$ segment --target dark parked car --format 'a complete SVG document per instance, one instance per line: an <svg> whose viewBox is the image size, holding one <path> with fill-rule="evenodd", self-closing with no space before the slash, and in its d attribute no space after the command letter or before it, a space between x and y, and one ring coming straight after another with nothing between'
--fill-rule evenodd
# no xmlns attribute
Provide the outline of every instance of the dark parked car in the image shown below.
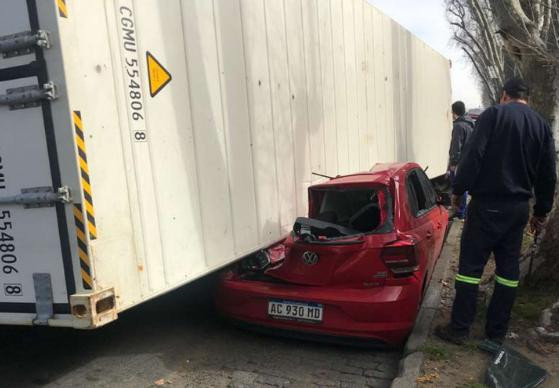
<svg viewBox="0 0 559 388"><path fill-rule="evenodd" d="M479 117L484 110L480 108L473 108L475 109L470 109L467 113L467 114L474 122L478 120Z"/></svg>

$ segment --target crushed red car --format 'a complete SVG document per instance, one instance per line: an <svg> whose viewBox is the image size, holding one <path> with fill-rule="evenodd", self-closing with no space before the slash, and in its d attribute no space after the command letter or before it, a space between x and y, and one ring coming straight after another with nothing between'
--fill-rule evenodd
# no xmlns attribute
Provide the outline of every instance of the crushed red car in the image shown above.
<svg viewBox="0 0 559 388"><path fill-rule="evenodd" d="M309 188L309 218L297 218L290 235L277 244L248 256L222 274L216 294L216 305L219 312L231 320L257 330L264 330L271 333L379 346L398 346L404 342L413 326L421 300L443 246L449 221L447 209L440 204L433 186L420 166L414 163L376 165L370 172L338 177Z"/></svg>

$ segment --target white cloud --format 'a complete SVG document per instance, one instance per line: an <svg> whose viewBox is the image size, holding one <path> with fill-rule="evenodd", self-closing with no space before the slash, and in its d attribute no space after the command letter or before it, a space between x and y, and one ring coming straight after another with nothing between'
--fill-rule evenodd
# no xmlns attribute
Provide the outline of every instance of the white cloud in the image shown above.
<svg viewBox="0 0 559 388"><path fill-rule="evenodd" d="M451 42L451 31L445 13L445 6L443 0L368 0L370 3L408 29L414 34L452 61L451 79L452 79L453 100L463 100L469 108L481 106L481 98L479 86L474 76L473 68L460 49L453 46Z"/></svg>

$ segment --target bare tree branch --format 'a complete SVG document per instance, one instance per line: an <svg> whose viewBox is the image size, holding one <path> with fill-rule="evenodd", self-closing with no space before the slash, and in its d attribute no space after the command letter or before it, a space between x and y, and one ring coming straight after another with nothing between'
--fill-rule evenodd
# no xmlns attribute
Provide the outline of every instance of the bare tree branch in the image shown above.
<svg viewBox="0 0 559 388"><path fill-rule="evenodd" d="M480 28L481 34L484 40L486 46L489 50L491 54L493 64L497 67L501 77L504 78L504 70L503 66L499 66L502 64L502 54L497 48L497 42L493 36L489 21L486 15L483 11L480 3L476 0L469 0L469 4L472 10L472 12Z"/></svg>
<svg viewBox="0 0 559 388"><path fill-rule="evenodd" d="M447 15L454 34L454 40L462 49L473 65L480 83L483 87L485 96L493 102L499 97L500 88L505 79L514 76L523 76L532 86L532 95L533 105L546 117L553 122L559 109L559 0L446 0Z"/></svg>
<svg viewBox="0 0 559 388"><path fill-rule="evenodd" d="M483 86L484 94L494 103L500 91L501 86L506 77L504 58L503 43L501 37L496 33L496 29L487 0L446 0L448 12L449 21L454 30L454 39L472 62L479 79Z"/></svg>
<svg viewBox="0 0 559 388"><path fill-rule="evenodd" d="M491 94L489 94L493 104L496 104L498 100L492 93L492 89L489 81L483 71L482 71L477 63L474 58L473 54L465 47L462 47L463 50L470 59L476 71L480 77L485 86L486 90L490 91Z"/></svg>

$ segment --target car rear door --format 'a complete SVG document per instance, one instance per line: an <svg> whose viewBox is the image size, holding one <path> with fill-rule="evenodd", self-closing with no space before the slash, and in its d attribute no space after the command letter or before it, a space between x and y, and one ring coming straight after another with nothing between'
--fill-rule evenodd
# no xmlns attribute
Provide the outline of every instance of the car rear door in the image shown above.
<svg viewBox="0 0 559 388"><path fill-rule="evenodd" d="M409 221L410 229L410 233L417 239L416 252L421 270L431 274L434 261L435 246L436 236L436 216L437 207L435 197L430 195L426 190L422 180L425 175L421 169L414 169L407 174L406 181L406 188L411 217Z"/></svg>
<svg viewBox="0 0 559 388"><path fill-rule="evenodd" d="M433 233L434 245L433 262L432 267L438 258L442 249L448 221L448 214L445 208L437 203L437 194L432 183L427 176L422 170L418 170L417 173L423 187L424 192L429 201L430 205L435 204L432 211L428 212L431 221L434 227Z"/></svg>

